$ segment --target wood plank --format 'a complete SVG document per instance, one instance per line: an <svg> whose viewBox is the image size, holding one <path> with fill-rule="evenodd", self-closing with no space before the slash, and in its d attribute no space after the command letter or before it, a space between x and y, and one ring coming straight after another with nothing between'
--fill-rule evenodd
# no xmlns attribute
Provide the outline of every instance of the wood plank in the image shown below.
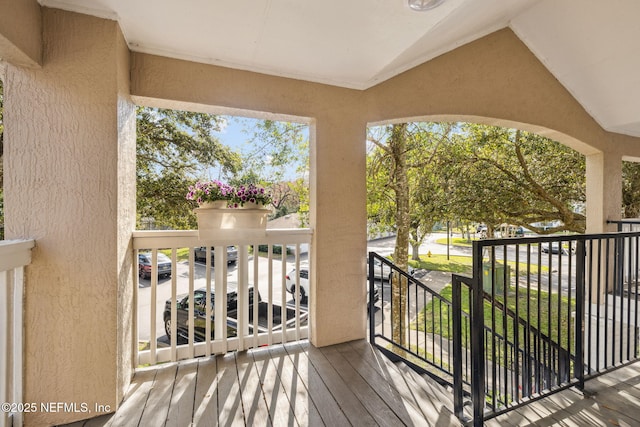
<svg viewBox="0 0 640 427"><path fill-rule="evenodd" d="M198 362L196 385L194 392L193 413L193 426L214 426L218 425L218 379L217 362L216 357L200 358Z"/></svg>
<svg viewBox="0 0 640 427"><path fill-rule="evenodd" d="M261 425L272 426L269 413L262 390L259 377L255 367L255 360L245 351L235 352L236 365L240 387L240 391L245 421L247 426Z"/></svg>
<svg viewBox="0 0 640 427"><path fill-rule="evenodd" d="M166 423L167 426L186 426L191 424L193 416L193 409L198 369L198 360L190 360L179 363L177 372Z"/></svg>
<svg viewBox="0 0 640 427"><path fill-rule="evenodd" d="M398 367L400 371L407 377L407 382L412 383L418 388L425 391L431 401L436 405L440 405L451 413L453 413L454 406L453 399L453 393L445 388L433 379L425 375L420 374L405 364L401 363Z"/></svg>
<svg viewBox="0 0 640 427"><path fill-rule="evenodd" d="M338 426L349 425L349 421L340 406L329 391L319 374L309 360L307 356L307 349L311 346L307 343L292 343L284 346L296 370L298 378L300 378L304 384L310 398L318 412L324 425L331 426ZM309 412L309 420L312 420L313 413ZM303 421L299 419L300 423L304 425ZM310 422L309 425L315 425Z"/></svg>
<svg viewBox="0 0 640 427"><path fill-rule="evenodd" d="M305 384L295 367L294 363L287 352L284 346L270 346L269 351L271 359L271 364L280 376L283 389L288 398L291 410L295 417L297 423L302 426L306 426L310 425L315 426L324 424L320 415L314 403L309 394Z"/></svg>
<svg viewBox="0 0 640 427"><path fill-rule="evenodd" d="M134 377L127 391L125 399L109 422L109 425L116 426L138 425L139 421L142 417L146 402L152 389L156 375L158 369L154 369L139 370L135 373Z"/></svg>
<svg viewBox="0 0 640 427"><path fill-rule="evenodd" d="M227 425L244 425L245 421L242 402L240 385L238 379L238 373L234 353L228 353L228 354L216 357L218 372L218 417L220 424Z"/></svg>
<svg viewBox="0 0 640 427"><path fill-rule="evenodd" d="M354 348L359 349L363 352L363 359L371 359L370 362L381 366L381 370L395 386L404 399L413 405L423 413L425 421L432 425L461 425L460 421L453 415L451 402L448 408L442 401L450 401L450 395L438 384L423 378L408 367L404 370L397 366L392 361L365 342L356 342L350 343ZM367 346L369 355L367 356Z"/></svg>
<svg viewBox="0 0 640 427"><path fill-rule="evenodd" d="M272 424L276 426L299 426L293 410L290 404L288 396L285 392L281 377L276 365L271 363L271 355L268 349L256 349L251 352L255 365L256 374L261 385L262 391Z"/></svg>
<svg viewBox="0 0 640 427"><path fill-rule="evenodd" d="M398 390L394 388L392 384L384 378L379 370L374 368L362 358L360 354L354 350L350 344L335 346L337 351L339 351L348 362L362 377L368 383L371 388L400 419L405 425L419 425L424 422L424 415L412 404L403 401Z"/></svg>
<svg viewBox="0 0 640 427"><path fill-rule="evenodd" d="M374 419L359 399L353 393L348 385L325 357L320 350L310 345L307 349L307 355L308 359L317 372L317 380L322 381L351 423L355 425L377 425ZM311 376L310 381L315 380Z"/></svg>
<svg viewBox="0 0 640 427"><path fill-rule="evenodd" d="M166 421L177 371L178 364L172 363L158 368L149 396L144 407L144 411L140 420L140 426L157 426L164 425Z"/></svg>
<svg viewBox="0 0 640 427"><path fill-rule="evenodd" d="M368 343L363 341L354 341L349 343L352 348L359 354L363 362L368 363L373 369L378 371L385 381L392 385L394 389L398 392L403 401L417 410L422 413L423 419L427 420L427 415L426 408L422 408L420 401L413 390L409 387L401 373L395 365L385 356L378 352Z"/></svg>
<svg viewBox="0 0 640 427"><path fill-rule="evenodd" d="M361 376L338 350L337 346L332 346L319 349L346 384L352 392L360 401L375 421L383 425L393 425L406 424L410 421L408 416L404 417L406 421L403 421L385 402L368 383Z"/></svg>

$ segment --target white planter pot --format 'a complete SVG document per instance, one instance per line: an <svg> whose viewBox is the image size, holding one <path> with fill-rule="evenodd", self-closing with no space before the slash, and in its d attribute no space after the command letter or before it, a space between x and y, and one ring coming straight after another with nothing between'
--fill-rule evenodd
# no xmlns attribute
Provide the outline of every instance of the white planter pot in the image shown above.
<svg viewBox="0 0 640 427"><path fill-rule="evenodd" d="M215 209L199 208L195 210L198 221L198 228L200 239L214 238L220 235L220 230L240 230L263 231L266 229L267 217L270 211L267 209L237 209L229 208Z"/></svg>
<svg viewBox="0 0 640 427"><path fill-rule="evenodd" d="M243 206L239 207L241 209L264 209L264 205L253 202L245 202Z"/></svg>

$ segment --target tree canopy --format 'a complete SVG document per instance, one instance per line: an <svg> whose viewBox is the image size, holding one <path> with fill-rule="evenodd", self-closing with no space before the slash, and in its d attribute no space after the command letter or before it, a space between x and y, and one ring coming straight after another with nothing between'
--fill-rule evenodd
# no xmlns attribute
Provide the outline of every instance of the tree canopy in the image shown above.
<svg viewBox="0 0 640 427"><path fill-rule="evenodd" d="M436 222L455 219L465 222L485 223L491 230L503 223L524 226L541 234L564 230L584 233L586 219L579 209L585 203L585 158L575 151L547 138L519 130L467 123L413 123L389 126L372 130L369 139L372 144L367 156L368 213L370 223L379 229L394 230L402 239L397 240L397 246L406 247L404 233L411 236L410 243L416 248ZM554 223L552 227L541 227L542 223ZM407 198L407 202L399 201L399 196Z"/></svg>
<svg viewBox="0 0 640 427"><path fill-rule="evenodd" d="M138 227L145 228L152 220L155 228L187 229L196 227L196 219L192 212L195 204L185 199L186 189L198 179L210 179L210 173L218 173L214 178L226 181L232 185L253 183L268 187L275 197L273 203L277 216L305 209L308 204L308 191L303 191L306 184L302 182L308 170L308 133L304 124L264 120L257 121L246 119L247 146L235 150L225 145L213 135L221 132L232 118L189 112L140 107L137 112L137 199ZM293 177L285 171L292 169L298 178ZM232 119L242 123L242 119Z"/></svg>
<svg viewBox="0 0 640 427"><path fill-rule="evenodd" d="M196 228L196 221L191 209L195 207L193 203L185 199L186 189L206 173L209 167L220 167L223 173L233 174L239 170L241 165L240 156L213 136L214 131L220 131L225 124L223 117L200 113L143 107L137 109L137 202L138 226L152 220L157 228L167 227L177 229Z"/></svg>
<svg viewBox="0 0 640 427"><path fill-rule="evenodd" d="M275 209L274 218L297 212L302 226L308 225L309 202L308 180L309 164L309 144L308 125L304 123L288 122L269 120L245 120L244 125L244 132L248 135L247 149L242 151L242 166L235 181L241 182L247 180L259 183L270 188L274 197L273 208Z"/></svg>
<svg viewBox="0 0 640 427"><path fill-rule="evenodd" d="M585 203L585 159L581 154L557 142L541 136L523 131L476 124L463 124L460 132L443 151L448 173L446 180L450 195L450 203L454 216L467 221L482 222L492 227L505 223L524 226L540 234L564 230L576 232L585 232L585 216L577 209ZM558 225L543 228L540 223L553 223Z"/></svg>
<svg viewBox="0 0 640 427"><path fill-rule="evenodd" d="M623 215L624 218L640 218L640 163L624 161L622 167L622 177L623 189L622 193Z"/></svg>

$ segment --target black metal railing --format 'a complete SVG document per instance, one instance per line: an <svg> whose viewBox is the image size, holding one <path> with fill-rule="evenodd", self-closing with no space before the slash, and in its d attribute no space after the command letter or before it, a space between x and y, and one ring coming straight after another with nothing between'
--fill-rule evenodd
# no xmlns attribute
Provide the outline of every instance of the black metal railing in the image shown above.
<svg viewBox="0 0 640 427"><path fill-rule="evenodd" d="M373 252L369 252L369 295L374 295L378 280L382 282L382 288L379 292L379 303L382 309L378 314L372 297L369 301L370 341L392 358L402 359L415 369L431 376L443 384L453 385L453 365L454 361L452 335L453 337L452 309L450 301L405 271L400 269L387 259ZM468 331L468 318L462 321ZM463 338L468 346L469 335ZM471 356L465 353L468 365Z"/></svg>
<svg viewBox="0 0 640 427"><path fill-rule="evenodd" d="M370 341L392 356L404 360L413 367L453 386L455 414L461 419L479 426L485 420L572 386L583 389L586 380L638 360L640 356L638 302L638 280L640 260L640 230L605 234L481 240L473 244L473 277L453 275L450 300L375 253L369 253L370 295L374 295L375 278L387 278L389 282L379 293L383 309L375 315L374 300L370 301ZM465 414L465 397L471 400L472 413Z"/></svg>
<svg viewBox="0 0 640 427"><path fill-rule="evenodd" d="M585 380L637 360L639 356L638 333L638 264L640 244L640 232L487 240L473 242L473 278L468 278L454 275L452 283L453 324L454 402L456 415L464 420L462 396L470 388L474 425L482 425L482 421L569 387L583 388ZM465 366L468 360L463 355L471 353L470 366ZM466 372L471 372L470 384L465 380ZM471 312L468 321L465 312ZM470 336L470 347L466 346Z"/></svg>

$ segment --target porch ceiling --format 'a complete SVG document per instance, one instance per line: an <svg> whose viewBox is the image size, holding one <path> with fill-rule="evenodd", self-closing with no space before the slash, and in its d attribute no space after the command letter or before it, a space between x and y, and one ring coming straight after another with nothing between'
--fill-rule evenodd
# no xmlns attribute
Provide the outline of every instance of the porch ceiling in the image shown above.
<svg viewBox="0 0 640 427"><path fill-rule="evenodd" d="M504 27L510 27L550 71L573 95L604 129L640 137L640 23L640 3L636 0L618 0L611 2L591 0L447 0L442 6L427 12L412 12L403 0L254 0L250 1L224 0L155 0L151 8L149 2L141 0L38 0L42 5L118 20L131 50L352 88L365 89L450 50Z"/></svg>

